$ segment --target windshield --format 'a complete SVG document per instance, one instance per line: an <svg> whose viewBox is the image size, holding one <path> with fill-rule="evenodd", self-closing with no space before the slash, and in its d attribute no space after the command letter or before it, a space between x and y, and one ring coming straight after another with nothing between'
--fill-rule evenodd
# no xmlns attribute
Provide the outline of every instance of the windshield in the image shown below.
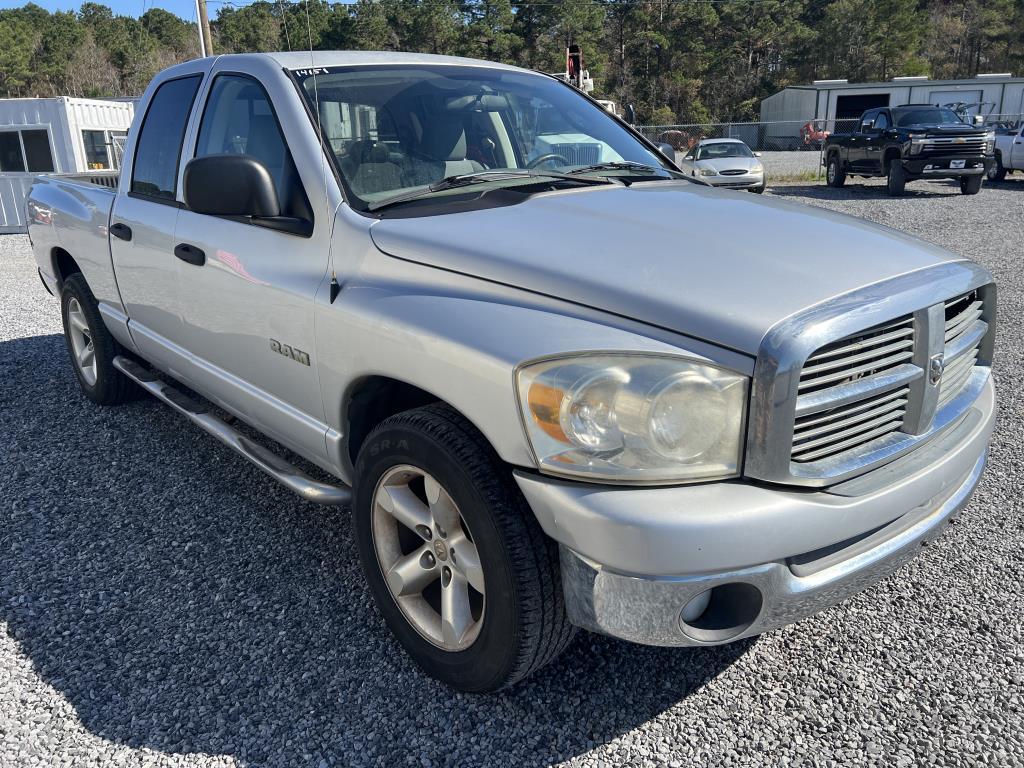
<svg viewBox="0 0 1024 768"><path fill-rule="evenodd" d="M905 111L894 111L896 125L902 127L917 125L963 124L963 120L952 110L940 108L925 108Z"/></svg>
<svg viewBox="0 0 1024 768"><path fill-rule="evenodd" d="M320 125L331 156L354 205L365 210L376 204L452 177L491 171L537 170L563 173L597 164L631 162L651 167L646 169L607 168L592 172L611 175L636 174L672 178L663 161L603 110L564 84L540 75L498 69L442 65L391 65L322 68L315 71L301 70L294 72ZM511 183L496 173L493 180L473 188Z"/></svg>
<svg viewBox="0 0 1024 768"><path fill-rule="evenodd" d="M738 142L724 142L711 144L703 145L698 148L696 160L708 160L722 158L747 157L754 157L749 148L744 143Z"/></svg>

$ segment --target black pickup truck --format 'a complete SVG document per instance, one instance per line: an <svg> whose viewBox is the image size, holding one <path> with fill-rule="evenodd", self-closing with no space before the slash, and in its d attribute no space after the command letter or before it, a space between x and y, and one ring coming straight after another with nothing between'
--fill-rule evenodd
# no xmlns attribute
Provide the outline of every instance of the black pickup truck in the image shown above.
<svg viewBox="0 0 1024 768"><path fill-rule="evenodd" d="M826 141L823 160L828 185L841 188L848 176L886 177L889 195L901 196L907 181L925 178L959 178L961 193L971 195L979 192L985 172L994 162L994 134L986 128L965 123L953 110L926 104L910 104L905 106L877 108L863 112L855 132L830 135Z"/></svg>

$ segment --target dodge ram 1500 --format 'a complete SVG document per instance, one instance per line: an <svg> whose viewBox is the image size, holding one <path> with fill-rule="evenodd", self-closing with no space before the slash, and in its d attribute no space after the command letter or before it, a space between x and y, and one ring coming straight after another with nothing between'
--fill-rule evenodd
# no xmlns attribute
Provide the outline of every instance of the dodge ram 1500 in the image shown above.
<svg viewBox="0 0 1024 768"><path fill-rule="evenodd" d="M71 364L85 397L105 406L148 392L309 501L351 506L356 544L379 612L404 648L428 673L459 689L482 692L513 683L555 658L580 627L640 643L688 647L730 642L799 620L863 589L913 556L963 509L983 470L994 411L992 360L996 293L990 274L965 258L852 217L710 187L682 175L659 149L583 94L549 76L481 61L409 54L316 52L230 55L182 63L157 75L141 101L116 190L49 175L36 181L29 197L30 234L43 283L59 299Z"/></svg>

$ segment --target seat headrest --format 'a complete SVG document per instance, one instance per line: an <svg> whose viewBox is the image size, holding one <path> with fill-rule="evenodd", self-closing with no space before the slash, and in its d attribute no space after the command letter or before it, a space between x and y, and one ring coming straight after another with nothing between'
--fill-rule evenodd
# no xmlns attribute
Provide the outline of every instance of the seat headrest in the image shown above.
<svg viewBox="0 0 1024 768"><path fill-rule="evenodd" d="M421 152L434 160L443 161L455 161L467 159L466 137L462 122L460 118L445 115L431 120L425 127L421 143Z"/></svg>

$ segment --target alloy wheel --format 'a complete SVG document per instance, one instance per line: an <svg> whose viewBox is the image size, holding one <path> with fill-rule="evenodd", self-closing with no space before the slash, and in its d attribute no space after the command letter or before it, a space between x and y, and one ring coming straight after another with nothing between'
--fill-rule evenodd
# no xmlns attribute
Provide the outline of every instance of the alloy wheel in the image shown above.
<svg viewBox="0 0 1024 768"><path fill-rule="evenodd" d="M68 319L68 334L70 339L75 360L83 379L90 387L95 385L97 380L97 363L93 335L81 305L77 298L73 297L69 299L67 311Z"/></svg>
<svg viewBox="0 0 1024 768"><path fill-rule="evenodd" d="M446 651L463 651L476 640L482 626L485 606L485 584L478 551L468 527L456 504L445 488L430 473L410 465L392 467L378 482L372 501L372 530L375 553L389 591L409 624L430 643Z"/></svg>

